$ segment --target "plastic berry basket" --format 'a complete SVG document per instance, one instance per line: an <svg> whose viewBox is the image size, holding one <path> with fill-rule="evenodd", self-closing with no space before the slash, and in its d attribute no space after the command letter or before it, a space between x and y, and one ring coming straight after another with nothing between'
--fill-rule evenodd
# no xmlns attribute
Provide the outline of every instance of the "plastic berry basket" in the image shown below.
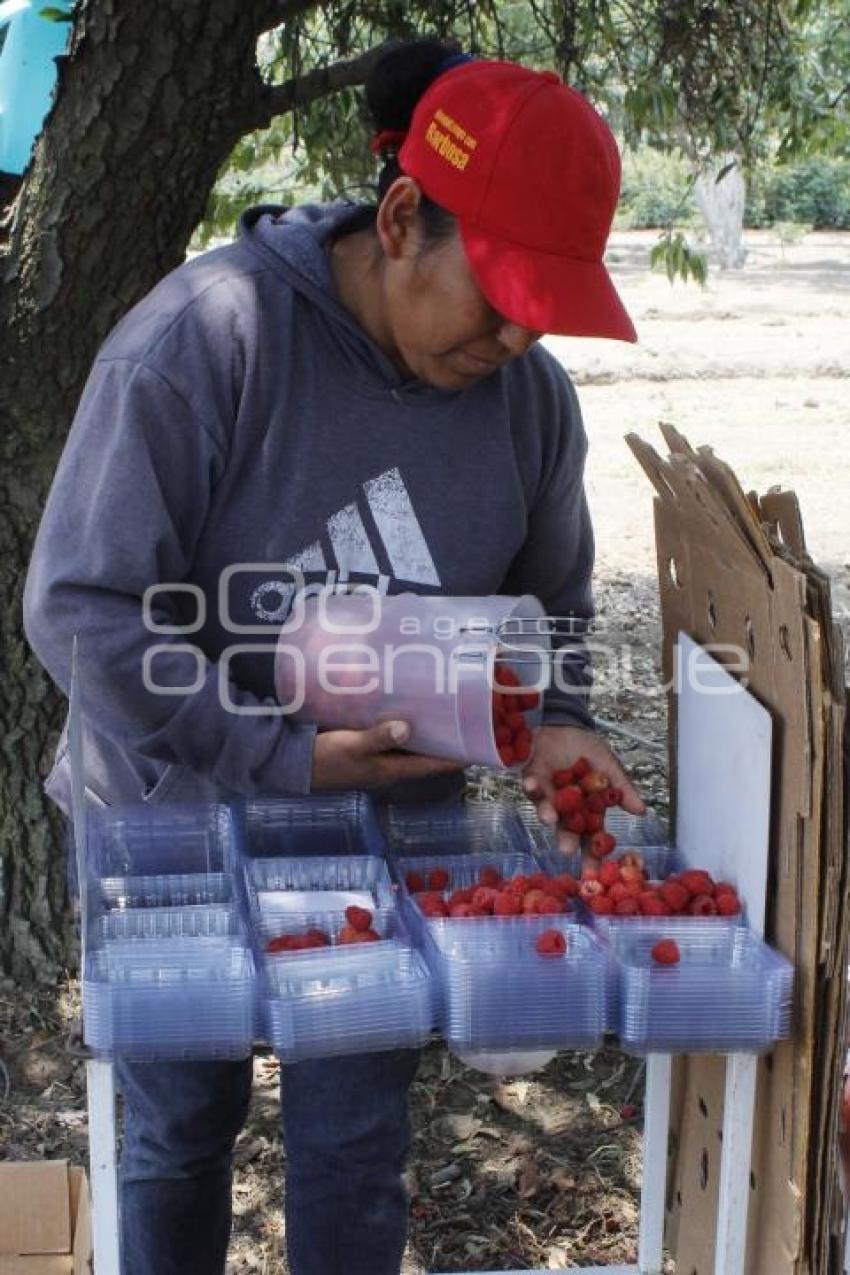
<svg viewBox="0 0 850 1275"><path fill-rule="evenodd" d="M97 917L90 937L96 944L115 939L144 942L160 939L187 938L217 938L236 937L242 933L242 920L233 904L223 904L112 909Z"/></svg>
<svg viewBox="0 0 850 1275"><path fill-rule="evenodd" d="M645 856L657 848L667 849L676 854L666 845L667 830L662 820L651 810L642 816L632 815L618 808L609 808L605 814L604 829L616 838L618 845L614 858L631 849L638 849ZM542 823L532 802L523 801L517 804L516 812L530 841L533 851L544 865L551 870L571 872L578 876L581 866L581 852L566 854L558 848L558 828ZM671 866L668 871L679 870Z"/></svg>
<svg viewBox="0 0 850 1275"><path fill-rule="evenodd" d="M593 1049L601 1042L606 1022L606 957L592 933L564 917L483 918L470 923L433 923L425 952L438 983L441 1030L451 1050L468 1055L480 1051L510 1051L534 1049ZM535 940L545 930L557 930L565 936L567 948L563 955L539 955Z"/></svg>
<svg viewBox="0 0 850 1275"><path fill-rule="evenodd" d="M236 862L236 839L232 814L226 806L213 804L193 805L176 804L151 807L114 807L92 812L89 822L87 869L89 880L89 920L109 910L199 906L225 904L233 898L234 869Z"/></svg>
<svg viewBox="0 0 850 1275"><path fill-rule="evenodd" d="M435 1018L432 977L424 958L412 945L397 915L388 918L385 940L360 946L339 945L299 952L262 955L261 1026L264 1035L283 1062L402 1048L417 1048L426 1042L434 1028Z"/></svg>
<svg viewBox="0 0 850 1275"><path fill-rule="evenodd" d="M240 801L234 807L240 851L243 856L258 858L268 857L333 855L338 856L347 854L384 856L386 846L371 799L365 793L343 793L335 796L326 795L319 798L259 798Z"/></svg>
<svg viewBox="0 0 850 1275"><path fill-rule="evenodd" d="M232 937L201 937L109 939L86 952L83 994L83 1014L85 1042L96 1055L141 1060L238 1059L251 1054L254 1030L254 966L251 952Z"/></svg>
<svg viewBox="0 0 850 1275"><path fill-rule="evenodd" d="M618 1033L622 1047L630 1052L763 1052L791 1032L793 965L745 927L693 923L672 933L670 927L638 930L619 926L611 935L617 964L619 988ZM660 937L673 937L680 949L679 963L659 966L652 958L652 948Z"/></svg>
<svg viewBox="0 0 850 1275"><path fill-rule="evenodd" d="M486 853L530 853L530 848L522 824L513 806L500 802L458 802L440 806L389 806L381 813L392 856Z"/></svg>
<svg viewBox="0 0 850 1275"><path fill-rule="evenodd" d="M346 908L352 905L367 909L373 914L373 928L383 935L395 906L395 898L387 865L383 860L373 856L344 855L338 858L323 856L249 859L245 861L245 880L249 912L255 937L264 945L272 937L314 927L333 933L342 927Z"/></svg>

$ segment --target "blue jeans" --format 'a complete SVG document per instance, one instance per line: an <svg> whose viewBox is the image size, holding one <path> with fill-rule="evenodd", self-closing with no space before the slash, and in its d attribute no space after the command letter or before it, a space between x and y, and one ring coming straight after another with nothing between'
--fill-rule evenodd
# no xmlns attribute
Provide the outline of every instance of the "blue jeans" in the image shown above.
<svg viewBox="0 0 850 1275"><path fill-rule="evenodd" d="M284 1065L281 1070L281 1098L287 1173L285 1214L287 1251L291 1275L398 1275L406 1238L408 1203L401 1176L410 1142L407 1096L419 1060L417 1051L401 1050ZM231 1222L231 1161L233 1144L245 1120L250 1099L252 1062L117 1063L118 1085L124 1097L124 1144L120 1172L122 1275L223 1275Z"/></svg>

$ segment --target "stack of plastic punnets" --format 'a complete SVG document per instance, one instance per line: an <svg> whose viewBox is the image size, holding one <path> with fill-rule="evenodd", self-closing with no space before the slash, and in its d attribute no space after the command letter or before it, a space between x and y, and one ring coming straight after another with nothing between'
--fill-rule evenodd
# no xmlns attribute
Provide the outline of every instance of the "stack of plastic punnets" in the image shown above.
<svg viewBox="0 0 850 1275"><path fill-rule="evenodd" d="M234 891L234 832L231 814L224 806L171 806L103 809L90 814L88 840L86 949L84 959L84 1031L86 1043L95 1054L136 1059L242 1058L250 1053L253 1039L254 965Z"/></svg>
<svg viewBox="0 0 850 1275"><path fill-rule="evenodd" d="M245 889L260 971L260 1030L283 1061L419 1046L430 1036L434 1022L432 980L426 963L413 946L400 917L386 864L377 853L355 853L356 849L382 850L383 844L369 802L342 798L313 803L311 818L305 818L304 803L256 800L243 807L241 840ZM369 911L377 940L358 944L339 941L347 923L346 910L353 906ZM306 935L309 930L319 931L327 945L300 950L269 950L269 943ZM335 844L342 821L347 827L337 851L324 854L299 853L299 847Z"/></svg>
<svg viewBox="0 0 850 1275"><path fill-rule="evenodd" d="M414 871L426 881L436 870L446 875L445 896L478 883L484 869L494 870L503 878L540 872L520 822L503 807L501 816L490 813L492 807L460 807L435 812L431 821L422 810L407 815L402 807L391 811L386 823L394 852L394 868L405 896L405 911L437 981L441 1031L452 1050L473 1061L481 1052L507 1054L563 1048L591 1048L599 1043L605 1026L606 962L604 951L589 928L577 925L572 915L426 917L408 884ZM558 930L565 938L566 952L555 956L539 954L536 941L545 930ZM498 840L490 839L491 850L481 850L483 825L499 826Z"/></svg>
<svg viewBox="0 0 850 1275"><path fill-rule="evenodd" d="M659 928L616 926L609 933L619 969L620 991L618 1033L622 1047L632 1052L762 1052L790 1033L793 984L793 965L744 926L694 920L668 921L662 935L675 941L680 955L677 964L657 964L651 952L659 937Z"/></svg>
<svg viewBox="0 0 850 1275"><path fill-rule="evenodd" d="M598 916L578 905L608 950L608 1029L617 1033L624 1048L633 1052L764 1052L790 1031L794 968L747 927L745 911L733 916ZM674 846L635 846L650 882L659 882L688 868L685 859ZM660 940L672 940L678 947L679 961L664 966L653 959L652 950ZM607 862L616 863L631 851L624 845Z"/></svg>

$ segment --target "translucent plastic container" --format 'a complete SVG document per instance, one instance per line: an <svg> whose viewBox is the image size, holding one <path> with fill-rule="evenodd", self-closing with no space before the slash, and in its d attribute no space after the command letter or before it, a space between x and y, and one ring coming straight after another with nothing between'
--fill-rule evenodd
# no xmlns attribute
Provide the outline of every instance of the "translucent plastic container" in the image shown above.
<svg viewBox="0 0 850 1275"><path fill-rule="evenodd" d="M254 967L250 951L228 938L188 937L149 941L111 939L87 952L83 988L83 1016L86 1045L97 1055L141 1060L234 1059L246 1057L252 1050L254 1030Z"/></svg>
<svg viewBox="0 0 850 1275"><path fill-rule="evenodd" d="M249 908L255 930L264 944L273 937L300 932L315 927L333 936L345 922L345 910L352 905L367 909L373 914L372 927L383 936L390 916L395 910L395 898L388 868L384 861L373 856L350 855L339 858L321 857L246 860L246 880Z"/></svg>
<svg viewBox="0 0 850 1275"><path fill-rule="evenodd" d="M474 1065L473 1055L480 1051L504 1053L565 1049L592 1049L599 1045L606 1025L606 956L591 931L559 916L480 919L472 922L430 922L431 942L423 948L438 985L441 1030L450 1048ZM561 956L540 955L535 943L542 932L556 929L564 935L568 950Z"/></svg>
<svg viewBox="0 0 850 1275"><path fill-rule="evenodd" d="M744 927L694 923L686 927L616 928L610 936L617 963L619 986L618 1033L622 1047L631 1052L763 1052L790 1033L793 989L793 965ZM661 938L674 937L680 952L679 964L659 965L651 958L652 947Z"/></svg>
<svg viewBox="0 0 850 1275"><path fill-rule="evenodd" d="M459 802L440 806L387 806L382 814L387 839L393 854L402 856L446 854L485 853L504 854L529 852L527 837L513 806L500 802L480 803Z"/></svg>
<svg viewBox="0 0 850 1275"><path fill-rule="evenodd" d="M170 875L215 875L231 871L235 862L235 832L232 812L225 805L209 804L175 804L154 806L107 807L90 812L87 849L89 874L97 878L113 878Z"/></svg>
<svg viewBox="0 0 850 1275"><path fill-rule="evenodd" d="M366 794L357 792L301 798L256 798L241 802L236 807L237 829L242 853L251 857L267 857L332 855L337 856L347 854L384 856L385 842L371 801Z"/></svg>
<svg viewBox="0 0 850 1275"><path fill-rule="evenodd" d="M406 884L402 884L405 915L434 975L440 1027L450 1047L471 1065L503 1072L534 1069L548 1059L539 1052L561 1048L593 1048L598 1042L605 1027L607 986L606 975L607 954L588 928L579 927L568 913L543 916L443 918L426 918ZM399 857L393 867L402 883L413 870L426 877L435 867L448 871L449 883L444 893L478 884L482 868L493 867L505 878L541 870L532 855L515 852L506 854L469 853L456 855ZM541 956L535 948L539 934L556 928L567 937L567 953L562 957ZM481 1052L501 1054L503 1058L479 1060ZM517 1061L518 1050L526 1056L522 1062Z"/></svg>
<svg viewBox="0 0 850 1275"><path fill-rule="evenodd" d="M264 1034L277 1054L285 1063L306 1059L421 1046L429 1039L435 1020L431 974L421 954L399 936L383 942L353 947L335 947L298 953L267 956L263 959L262 1005Z"/></svg>
<svg viewBox="0 0 850 1275"><path fill-rule="evenodd" d="M275 663L275 681L279 702L291 706L294 719L315 722L322 728L366 728L387 719L404 719L413 727L407 750L500 768L502 764L496 743L493 719L494 668L497 658L513 669L523 687L548 686L550 637L540 601L530 596L466 598L404 594L383 597L373 590L348 593L327 592L304 601L302 621L281 631ZM526 725L532 731L540 724L540 707L524 711Z"/></svg>
<svg viewBox="0 0 850 1275"><path fill-rule="evenodd" d="M242 932L242 922L233 905L222 904L213 906L149 907L110 910L97 918L90 937L96 944L104 940L119 939L146 941L167 938L207 938L235 936Z"/></svg>

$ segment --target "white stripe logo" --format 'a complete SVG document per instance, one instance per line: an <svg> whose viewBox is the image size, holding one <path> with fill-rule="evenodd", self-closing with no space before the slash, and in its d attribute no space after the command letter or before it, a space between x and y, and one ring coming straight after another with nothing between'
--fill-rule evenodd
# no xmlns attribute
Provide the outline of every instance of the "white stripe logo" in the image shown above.
<svg viewBox="0 0 850 1275"><path fill-rule="evenodd" d="M399 469L395 467L366 482L364 488L367 503L395 579L408 583L440 587L441 581ZM286 559L286 564L303 572L325 572L328 583L347 580L350 574L373 577L379 588L388 582L382 573L367 528L355 503L351 503L327 519L327 531L336 566L327 562L320 543L316 541ZM290 609L293 585L279 580L268 580L253 589L250 600L255 615L264 622L283 622ZM274 601L273 610L263 603Z"/></svg>

